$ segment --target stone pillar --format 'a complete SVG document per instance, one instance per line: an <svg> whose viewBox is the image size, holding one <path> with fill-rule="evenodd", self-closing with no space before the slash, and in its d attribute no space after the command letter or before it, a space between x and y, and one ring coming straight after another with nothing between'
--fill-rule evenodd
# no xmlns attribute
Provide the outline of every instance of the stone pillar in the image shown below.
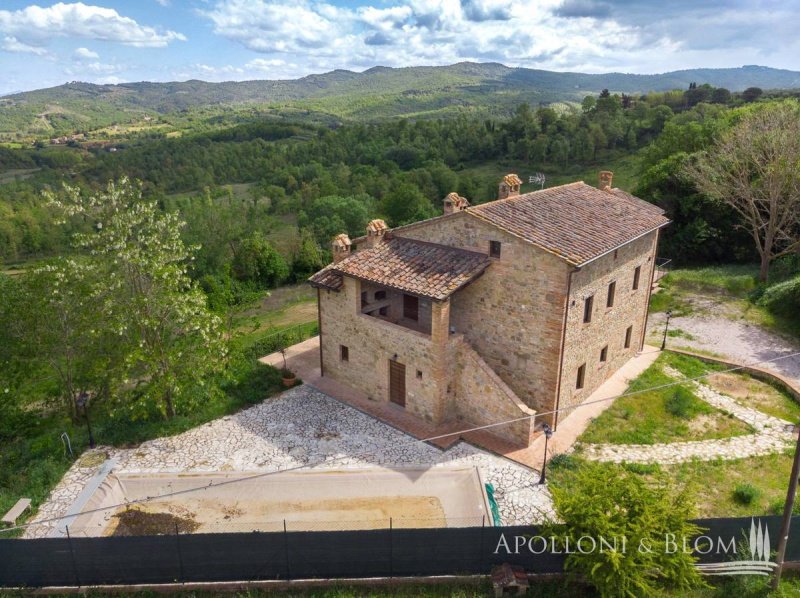
<svg viewBox="0 0 800 598"><path fill-rule="evenodd" d="M447 403L448 399L447 392L452 370L450 358L449 345L450 335L449 331L450 321L450 299L443 301L433 301L431 319L431 337L433 361L433 369L431 373L436 384L437 392L435 409L433 413L433 423L440 423L448 417Z"/></svg>

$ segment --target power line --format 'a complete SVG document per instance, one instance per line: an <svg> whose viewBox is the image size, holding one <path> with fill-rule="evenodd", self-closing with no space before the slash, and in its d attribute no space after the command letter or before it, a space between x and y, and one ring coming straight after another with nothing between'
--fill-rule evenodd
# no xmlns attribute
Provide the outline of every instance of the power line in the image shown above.
<svg viewBox="0 0 800 598"><path fill-rule="evenodd" d="M140 504L171 497L228 485L311 468L335 463L343 460L370 456L369 451L354 455L348 455L273 471L269 471L229 480L223 480L217 483L212 482L206 485L165 493L160 495L142 498L81 512L75 515L65 515L23 524L0 530L0 533L13 531L54 522L73 517L88 515ZM800 352L776 357L730 368L706 373L692 378L687 378L657 386L624 393L575 405L493 423L420 439L413 439L411 443L426 443L453 436L459 436L468 433L511 424L536 418L541 416L554 414L615 400L619 398L638 395L701 380L712 375L734 372L754 366L800 356Z"/></svg>

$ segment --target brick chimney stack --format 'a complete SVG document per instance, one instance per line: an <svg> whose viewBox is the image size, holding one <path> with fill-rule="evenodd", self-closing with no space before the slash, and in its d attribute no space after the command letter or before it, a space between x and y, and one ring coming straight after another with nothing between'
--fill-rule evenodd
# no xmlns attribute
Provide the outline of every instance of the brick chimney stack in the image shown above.
<svg viewBox="0 0 800 598"><path fill-rule="evenodd" d="M470 205L468 200L454 192L452 192L446 196L443 203L443 212L445 215L454 213L466 209Z"/></svg>
<svg viewBox="0 0 800 598"><path fill-rule="evenodd" d="M515 174L507 174L502 180L499 185L498 198L501 200L520 195L520 189L522 182L520 178Z"/></svg>
<svg viewBox="0 0 800 598"><path fill-rule="evenodd" d="M367 247L373 247L383 242L386 233L388 228L384 221L380 219L374 219L367 224L366 231L366 237L367 235L366 243Z"/></svg>
<svg viewBox="0 0 800 598"><path fill-rule="evenodd" d="M333 262L338 263L340 262L351 254L351 246L352 244L350 239L346 233L341 233L334 238L331 244L333 256Z"/></svg>
<svg viewBox="0 0 800 598"><path fill-rule="evenodd" d="M613 171L600 171L599 176L599 189L609 191L612 189Z"/></svg>

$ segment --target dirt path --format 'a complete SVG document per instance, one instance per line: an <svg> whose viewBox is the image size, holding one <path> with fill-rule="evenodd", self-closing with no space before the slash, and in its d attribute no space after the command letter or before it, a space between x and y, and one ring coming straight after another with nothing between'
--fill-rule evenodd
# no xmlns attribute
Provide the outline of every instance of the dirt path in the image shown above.
<svg viewBox="0 0 800 598"><path fill-rule="evenodd" d="M670 318L670 329L682 331L685 335L667 338L667 346L682 347L707 351L747 364L800 352L800 344L749 322L701 312L686 316ZM797 382L800 384L800 355L761 365ZM655 313L650 315L648 326L649 339L652 344L657 340L659 345L663 334L665 319L665 313Z"/></svg>

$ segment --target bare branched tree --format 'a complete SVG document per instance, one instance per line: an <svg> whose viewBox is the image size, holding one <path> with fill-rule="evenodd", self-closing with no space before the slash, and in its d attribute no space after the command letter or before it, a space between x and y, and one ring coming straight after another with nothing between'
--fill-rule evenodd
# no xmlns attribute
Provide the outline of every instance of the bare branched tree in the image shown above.
<svg viewBox="0 0 800 598"><path fill-rule="evenodd" d="M771 262L776 258L800 249L800 106L794 101L760 107L744 116L739 123L723 134L714 147L701 155L687 167L687 173L700 191L731 206L740 216L742 225L752 236L760 256L760 281L766 282Z"/></svg>

